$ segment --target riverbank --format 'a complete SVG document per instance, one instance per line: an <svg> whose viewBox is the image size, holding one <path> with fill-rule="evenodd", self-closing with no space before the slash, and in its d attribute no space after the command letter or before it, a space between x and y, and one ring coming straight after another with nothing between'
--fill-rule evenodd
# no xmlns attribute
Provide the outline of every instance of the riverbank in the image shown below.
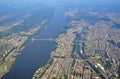
<svg viewBox="0 0 120 79"><path fill-rule="evenodd" d="M0 68L3 68L1 69L0 70L1 70L0 73L0 78L1 78L7 73L8 73L11 67L15 61L17 56L22 53L18 53L21 51L28 45L32 42L31 39L32 38L34 37L44 29L45 29L45 27L50 20L49 21L45 21L45 22L40 24L40 25L37 26L39 27L31 29L28 33L19 33L21 34L18 34L22 36L26 38L22 40L21 44L19 44L19 46L14 48L9 51L9 54L8 52L2 60L2 64L1 62Z"/></svg>
<svg viewBox="0 0 120 79"><path fill-rule="evenodd" d="M56 49L51 47L53 47L53 44L57 44L54 42L54 43L49 41L43 40L42 41L38 40L34 40L32 41L31 39L31 43L24 48L21 52L23 54L18 55L14 64L11 69L9 73L8 73L2 78L5 79L31 79L33 75L33 74L36 70L37 69L41 66L45 65L48 60L49 60L50 56L51 49L52 50ZM61 28L65 25L66 21L66 18L64 16L64 8L62 7L56 7L55 12L52 18L43 31L42 30L39 34L35 35L36 36L32 39L47 39L51 38L54 39L60 34L61 30ZM16 74L16 76L13 75ZM27 66L26 64L27 62Z"/></svg>
<svg viewBox="0 0 120 79"><path fill-rule="evenodd" d="M51 52L51 56L50 61L52 58L52 60L49 65L48 63L50 62L46 63L43 67L41 67L34 73L33 78L34 79L46 79L67 78L67 79L72 78L78 79L79 77L84 78L82 77L86 78L99 78L99 77L93 69L92 71L92 68L84 61L86 60L82 60L82 59L79 55L78 51L78 47L76 46L80 43L77 43L78 40L77 39L76 33L81 33L84 28L84 22L82 21L78 22L82 25L74 26L76 27L69 28L64 32L61 33L56 40L57 45L56 49ZM80 75L81 73L81 76L77 76L75 75ZM84 73L83 71L84 68ZM85 72L90 72L88 73ZM86 75L88 76L85 76ZM91 76L92 74L92 77Z"/></svg>

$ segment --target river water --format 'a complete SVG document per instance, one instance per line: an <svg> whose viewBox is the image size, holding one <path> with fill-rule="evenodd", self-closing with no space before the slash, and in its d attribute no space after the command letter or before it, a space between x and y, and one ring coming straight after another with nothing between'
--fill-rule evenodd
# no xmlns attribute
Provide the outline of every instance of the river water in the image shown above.
<svg viewBox="0 0 120 79"><path fill-rule="evenodd" d="M21 54L22 55L18 55L15 62L14 63L11 69L10 70L2 79L32 79L32 77L34 73L39 67L43 66L47 62L50 57L50 53L53 46L53 43L49 41L34 41L27 46L20 52ZM41 32L34 38L40 39L55 38L60 34L61 30L65 24L66 23L66 19L64 15L64 8L60 6L56 7L56 9L52 19L50 22L49 24L48 22L47 28L43 29L42 32Z"/></svg>
<svg viewBox="0 0 120 79"><path fill-rule="evenodd" d="M41 66L45 65L49 58L50 58L51 50L53 46L53 45L54 44L49 41L34 41L27 46L20 52L21 54L17 56L16 60L10 70L2 79L32 79L32 77L35 71ZM37 39L43 39L52 38L56 38L60 33L62 28L66 23L66 19L64 15L64 8L62 6L58 6L57 5L56 10L52 19L45 29L36 36ZM102 5L102 7L104 2L104 6L106 6L110 9L107 11L118 11L120 10L119 8L119 4L120 0L119 3L117 0L116 2L113 0L109 0L103 1L99 0L98 5ZM94 4L95 6L96 7L97 7L95 3L97 3L92 1L96 1L98 0L91 0L91 1L85 0L81 0L77 3L81 3L79 7L84 6L89 6ZM86 61L91 68L98 74L100 73L98 69L96 68L95 67L91 62L87 61ZM78 49L79 56L84 60L87 59L81 54L80 49ZM52 6L54 5L54 7L56 3L51 3L53 2L49 0L48 4L50 1ZM100 74L99 76L103 79L105 79L103 75ZM70 1L68 0L63 0L64 1ZM61 0L57 0L60 1L63 1ZM58 1L56 0L54 0L54 1ZM77 1L79 0L75 0ZM79 44L78 47L79 48Z"/></svg>

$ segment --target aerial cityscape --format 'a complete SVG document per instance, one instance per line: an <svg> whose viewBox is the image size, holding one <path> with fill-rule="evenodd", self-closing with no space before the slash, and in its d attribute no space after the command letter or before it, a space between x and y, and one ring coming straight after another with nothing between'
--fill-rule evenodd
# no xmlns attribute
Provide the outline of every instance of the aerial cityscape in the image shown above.
<svg viewBox="0 0 120 79"><path fill-rule="evenodd" d="M69 0L43 0L45 1L39 0L23 0L19 1L11 0L5 0L0 2L0 79L120 79L120 7L120 1L116 0L105 0L107 1L101 0L73 0L75 1Z"/></svg>

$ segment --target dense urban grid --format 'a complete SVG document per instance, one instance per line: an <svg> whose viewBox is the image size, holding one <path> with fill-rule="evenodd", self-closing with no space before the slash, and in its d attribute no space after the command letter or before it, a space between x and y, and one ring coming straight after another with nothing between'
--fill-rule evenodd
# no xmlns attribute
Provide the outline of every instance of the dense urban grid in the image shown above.
<svg viewBox="0 0 120 79"><path fill-rule="evenodd" d="M51 52L51 57L44 67L38 69L35 73L33 77L33 79L118 79L120 75L120 69L119 71L120 65L120 31L119 27L120 21L120 16L118 11L118 13L110 12L99 12L90 10L90 8L86 9L75 9L71 8L65 12L65 14L68 20L68 24L67 25L62 31L58 38L54 41L58 44L57 45L55 50Z"/></svg>
<svg viewBox="0 0 120 79"><path fill-rule="evenodd" d="M9 72L9 71L16 59L16 58L25 47L30 43L36 41L34 40L41 41L48 41L53 44L53 49L51 49L50 53L50 57L48 61L49 62L45 62L44 66L40 66L37 70L35 68L35 73L31 75L33 79L120 79L120 11L115 11L110 8L106 8L103 4L96 4L92 6L84 5L84 7L78 3L75 3L76 5L73 5L74 3L68 4L67 3L63 4L62 5L62 1L61 4L57 5L59 7L48 7L43 5L37 4L23 5L23 7L17 7L11 6L13 5L7 5L5 9L0 8L1 9L0 14L0 78L2 78L5 74ZM47 24L52 20L56 8L61 7L65 9L64 15L67 22L64 25L60 31L60 35L59 33L56 39L52 38L47 38L39 39L36 38L38 33L47 28ZM40 53L44 53L46 52L40 51L38 52ZM10 7L9 6L12 8L10 9L6 9ZM52 28L52 25L49 27Z"/></svg>

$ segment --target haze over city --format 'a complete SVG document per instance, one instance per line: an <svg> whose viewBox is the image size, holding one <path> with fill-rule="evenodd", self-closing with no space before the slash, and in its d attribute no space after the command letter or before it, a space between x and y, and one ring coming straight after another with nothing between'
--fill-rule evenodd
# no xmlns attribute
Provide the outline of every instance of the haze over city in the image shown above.
<svg viewBox="0 0 120 79"><path fill-rule="evenodd" d="M120 0L2 0L0 3L0 79L120 79L120 7Z"/></svg>

